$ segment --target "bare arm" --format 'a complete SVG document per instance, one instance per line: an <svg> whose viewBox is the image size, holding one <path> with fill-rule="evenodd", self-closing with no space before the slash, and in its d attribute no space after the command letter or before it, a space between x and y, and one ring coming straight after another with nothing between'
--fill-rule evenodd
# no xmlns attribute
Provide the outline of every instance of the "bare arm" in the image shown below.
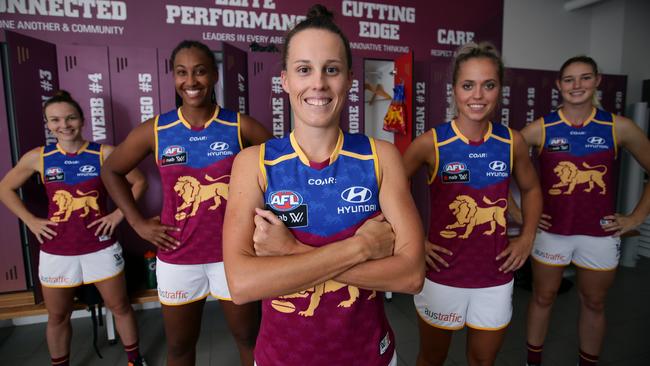
<svg viewBox="0 0 650 366"><path fill-rule="evenodd" d="M617 139L617 143L628 150L646 172L650 174L650 142L643 131L631 120L624 117L616 116L615 128ZM636 229L643 223L650 213L650 184L646 184L643 191L641 198L632 212L626 215L616 214L616 215L604 217L614 221L602 227L607 231L614 232L614 236L619 236L629 231Z"/></svg>
<svg viewBox="0 0 650 366"><path fill-rule="evenodd" d="M43 218L35 217L27 208L15 191L26 182L32 175L40 170L41 156L40 147L27 152L9 172L8 172L0 182L0 201L13 213L25 223L34 234L39 242L43 244L43 239L51 239L57 234L50 226L55 226L58 224Z"/></svg>
<svg viewBox="0 0 650 366"><path fill-rule="evenodd" d="M403 158L406 177L410 178L419 170L422 165L427 164L430 173L435 164L435 155L432 131L428 131L417 137L409 146L405 152Z"/></svg>
<svg viewBox="0 0 650 366"><path fill-rule="evenodd" d="M244 141L245 146L258 145L273 137L265 127L260 124L257 120L247 115L242 114L240 117L240 125L242 137Z"/></svg>
<svg viewBox="0 0 650 366"><path fill-rule="evenodd" d="M543 125L543 117L529 124L520 131L520 132L528 146L538 151L543 147L544 130ZM542 213L538 226L542 229L545 230L549 229L551 225L551 219L552 219L549 215ZM519 207L512 207L511 209L509 205L509 212L516 212L520 211Z"/></svg>
<svg viewBox="0 0 650 366"><path fill-rule="evenodd" d="M497 256L497 260L506 257L507 258L500 268L501 271L506 272L514 271L522 266L532 250L533 242L540 217L542 209L542 197L540 185L534 168L528 154L528 147L522 136L519 132L513 130L514 168L514 177L521 193L523 220L521 231L519 236L512 239L504 251Z"/></svg>
<svg viewBox="0 0 650 366"><path fill-rule="evenodd" d="M351 268L336 278L341 282L363 288L384 291L391 291L414 294L420 292L423 284L425 271L424 260L423 231L417 209L413 200L401 157L398 151L393 145L383 141L376 141L377 153L381 169L383 173L379 198L381 210L386 219L390 223L395 234L395 245L393 255L380 259L368 261Z"/></svg>
<svg viewBox="0 0 650 366"><path fill-rule="evenodd" d="M87 228L95 227L95 236L106 235L111 236L117 226L122 220L124 216L122 212L118 207L113 212L89 224ZM147 188L147 184L146 179L142 173L136 167L126 175L126 179L131 189L131 193L136 201L143 195ZM103 145L102 148L104 162L109 157L114 150L114 147L110 145Z"/></svg>
<svg viewBox="0 0 650 366"><path fill-rule="evenodd" d="M133 194L127 176L148 154L154 151L154 120L152 119L143 123L134 129L121 144L116 147L104 164L101 171L102 180L112 199L122 212L129 223L142 238L163 249L174 249L179 243L165 232L169 230L179 230L173 227L161 225L159 218L145 219L137 208L136 199Z"/></svg>
<svg viewBox="0 0 650 366"><path fill-rule="evenodd" d="M229 287L234 302L239 304L300 291L333 278L353 266L378 256L382 257L390 254L386 249L392 250L392 237L387 244L369 240L362 234L303 253L291 255L261 257L256 255L253 242L253 234L255 229L254 209L263 207L263 196L259 171L259 147L255 146L244 150L236 157L231 174L229 200L223 225L230 229L223 232L223 242L224 260Z"/></svg>

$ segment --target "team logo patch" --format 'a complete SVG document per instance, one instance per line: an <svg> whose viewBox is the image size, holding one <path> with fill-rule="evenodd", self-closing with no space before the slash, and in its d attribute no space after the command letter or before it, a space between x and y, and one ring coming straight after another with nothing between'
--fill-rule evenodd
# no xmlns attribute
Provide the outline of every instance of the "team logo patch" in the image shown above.
<svg viewBox="0 0 650 366"><path fill-rule="evenodd" d="M363 300L359 288L332 280L328 281L296 293L282 296L272 300L271 304L272 308L281 313L290 314L296 311L296 305L290 300L294 299L309 298L309 305L305 309L298 312L298 315L305 317L313 317L321 302L323 296L328 297L340 291L346 289L349 296L338 304L338 308L351 308L354 304ZM373 290L365 300L373 300L376 296L376 291Z"/></svg>
<svg viewBox="0 0 650 366"><path fill-rule="evenodd" d="M345 201L351 203L363 203L368 201L372 198L372 194L371 190L365 187L354 186L346 189L341 193L341 198Z"/></svg>
<svg viewBox="0 0 650 366"><path fill-rule="evenodd" d="M567 138L562 137L554 137L549 140L547 147L548 152L566 152L570 151L570 145Z"/></svg>
<svg viewBox="0 0 650 366"><path fill-rule="evenodd" d="M284 222L286 226L290 228L295 227L303 227L308 225L308 216L307 205L303 204L303 198L298 192L287 190L283 191L277 191L270 194L266 207L277 215L280 220Z"/></svg>
<svg viewBox="0 0 650 366"><path fill-rule="evenodd" d="M186 152L184 147L177 145L172 145L167 147L163 151L162 157L160 158L161 166L175 165L182 164L187 164L188 160L187 152Z"/></svg>
<svg viewBox="0 0 650 366"><path fill-rule="evenodd" d="M50 167L45 170L45 183L61 181L64 181L65 175L64 171L62 168L58 167Z"/></svg>
<svg viewBox="0 0 650 366"><path fill-rule="evenodd" d="M443 167L441 175L442 175L442 183L465 183L470 181L470 172L466 164L461 162L450 162Z"/></svg>

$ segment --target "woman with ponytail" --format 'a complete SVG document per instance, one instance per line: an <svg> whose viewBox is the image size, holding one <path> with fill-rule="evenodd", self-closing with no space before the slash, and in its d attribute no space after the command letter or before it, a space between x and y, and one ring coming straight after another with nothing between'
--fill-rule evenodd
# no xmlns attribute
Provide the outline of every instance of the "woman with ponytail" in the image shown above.
<svg viewBox="0 0 650 366"><path fill-rule="evenodd" d="M345 133L340 130L341 115L352 81L350 48L347 39L333 21L331 12L319 4L310 9L306 19L287 34L283 56L282 86L289 95L295 128L290 136L244 150L236 159L233 168L230 199L225 221L232 229L224 233L224 256L228 281L235 303L245 303L262 299L262 322L255 349L255 359L258 366L349 365L396 366L395 339L384 312L381 291L416 293L421 289L424 272L422 231L398 150L391 144L364 136Z"/></svg>

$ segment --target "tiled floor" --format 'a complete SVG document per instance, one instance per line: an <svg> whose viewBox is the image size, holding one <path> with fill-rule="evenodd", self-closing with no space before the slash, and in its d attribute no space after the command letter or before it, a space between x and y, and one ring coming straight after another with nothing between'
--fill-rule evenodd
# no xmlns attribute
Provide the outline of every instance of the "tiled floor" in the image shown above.
<svg viewBox="0 0 650 366"><path fill-rule="evenodd" d="M621 268L608 300L608 332L601 358L601 366L650 366L650 264L650 260L644 258L635 269ZM577 340L576 320L577 316L577 296L575 287L558 298L545 348L545 365L572 366L576 364ZM48 365L49 360L44 337L44 324L0 328L0 365ZM238 365L238 359L233 340L227 334L226 327L217 302L210 302L205 306L201 337L199 341L197 365ZM399 365L414 365L418 346L416 319L411 297L403 295L395 295L393 301L386 304L387 314L396 333ZM99 360L92 348L92 333L89 318L73 319L74 334L72 353L72 365L126 365L126 359L120 345L109 345L102 328L100 329L99 346L104 358ZM502 366L520 366L524 364L525 352L524 322L526 305L531 292L516 287L514 298L514 311L513 320L496 364ZM160 309L138 311L137 315L141 333L141 345L150 365L165 365L165 343ZM464 354L464 331L460 331L454 337L446 366L466 365Z"/></svg>

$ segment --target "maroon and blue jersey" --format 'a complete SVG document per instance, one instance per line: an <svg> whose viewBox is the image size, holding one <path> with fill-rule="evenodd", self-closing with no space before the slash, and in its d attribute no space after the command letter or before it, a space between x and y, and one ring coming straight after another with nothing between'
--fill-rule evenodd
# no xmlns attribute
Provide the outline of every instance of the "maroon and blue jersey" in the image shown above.
<svg viewBox="0 0 650 366"><path fill-rule="evenodd" d="M572 125L563 115L561 109L543 117L543 138L539 158L540 172L544 203L543 212L551 216L551 227L545 231L563 235L576 235L607 236L612 235L601 228L603 217L615 214L616 178L618 174L617 151L615 132L615 115L595 108L584 124L578 126Z"/></svg>
<svg viewBox="0 0 650 366"><path fill-rule="evenodd" d="M167 263L180 264L203 264L223 261L222 250L222 232L225 209L228 198L228 187L232 165L235 156L241 149L239 114L229 110L217 107L213 116L201 127L193 127L183 118L180 108L155 117L156 161L161 177L163 196L161 219L162 224L181 228L178 232L167 233L181 243L177 250L158 250L158 257Z"/></svg>
<svg viewBox="0 0 650 366"><path fill-rule="evenodd" d="M106 215L107 192L100 178L100 171L103 160L102 145L92 142L87 142L75 153L67 153L56 144L45 146L41 149L42 166L40 171L48 199L48 219L59 224L50 227L58 234L51 239L45 239L41 247L44 252L57 255L78 255L90 253L103 249L115 243L114 239L109 236L95 236L95 227L88 229L88 225Z"/></svg>
<svg viewBox="0 0 650 366"><path fill-rule="evenodd" d="M298 145L293 134L286 138L269 141L261 146L260 168L266 184L264 192L265 206L281 219L297 239L310 246L319 247L351 237L364 222L379 213L379 190L380 174L374 140L365 136L340 132L337 144L327 164L312 164ZM388 365L394 353L394 336L384 313L382 293L363 289L332 280L326 282L300 292L263 300L261 328L255 349L255 359L259 366L348 365L357 364L383 366Z"/></svg>
<svg viewBox="0 0 650 366"><path fill-rule="evenodd" d="M513 164L512 134L509 128L495 123L489 123L487 132L482 140L477 142L471 141L461 134L454 120L437 126L431 130L433 136L435 155L435 167L431 170L429 182L431 211L429 229L429 241L450 250L454 255L439 254L450 266L439 271L428 270L427 277L430 281L449 286L467 288L479 288L496 286L508 283L512 278L512 273L502 273L498 269L505 260L495 260L496 256L508 246L506 214L509 185Z"/></svg>

